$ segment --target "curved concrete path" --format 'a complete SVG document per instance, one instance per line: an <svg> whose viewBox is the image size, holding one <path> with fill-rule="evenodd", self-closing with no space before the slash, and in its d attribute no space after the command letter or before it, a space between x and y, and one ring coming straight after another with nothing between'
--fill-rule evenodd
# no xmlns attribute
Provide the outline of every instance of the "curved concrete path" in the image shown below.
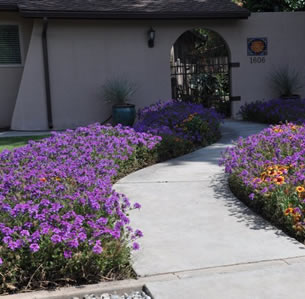
<svg viewBox="0 0 305 299"><path fill-rule="evenodd" d="M133 201L142 203L142 210L131 213L132 227L140 228L144 233L141 243L141 250L134 255L134 268L139 277L146 277L149 282L147 286L156 299L173 298L204 298L213 299L232 298L236 299L259 298L289 298L293 292L295 298L305 298L305 285L300 291L301 297L295 296L296 279L300 275L305 276L305 246L287 236L253 213L233 196L227 186L227 179L218 163L222 151L240 136L246 136L259 132L265 126L246 122L226 121L222 127L223 137L218 143L182 157L141 170L124 178L115 185L116 190L125 194ZM290 278L294 288L287 284Z"/></svg>

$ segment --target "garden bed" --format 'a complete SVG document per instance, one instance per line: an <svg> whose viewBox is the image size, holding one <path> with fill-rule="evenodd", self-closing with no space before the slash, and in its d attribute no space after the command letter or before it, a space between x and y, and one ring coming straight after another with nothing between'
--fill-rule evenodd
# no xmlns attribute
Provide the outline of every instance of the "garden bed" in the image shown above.
<svg viewBox="0 0 305 299"><path fill-rule="evenodd" d="M264 130L260 133L246 138L240 138L237 142L235 147L226 149L220 164L225 166L225 170L229 175L229 184L232 191L237 197L251 208L289 235L302 242L305 242L305 125L296 125L290 124L273 126Z"/></svg>
<svg viewBox="0 0 305 299"><path fill-rule="evenodd" d="M220 125L224 117L213 109L204 108L201 104L188 103L171 100L164 102L159 102L150 106L139 110L138 116L138 120L134 127L137 132L145 132L162 137L162 141L158 149L158 160L161 161L180 156L215 142L220 138Z"/></svg>
<svg viewBox="0 0 305 299"><path fill-rule="evenodd" d="M243 105L239 112L243 120L251 121L255 122L271 124L278 124L287 122L302 123L305 121L305 99L273 99L268 101L258 101Z"/></svg>
<svg viewBox="0 0 305 299"><path fill-rule="evenodd" d="M27 145L12 151L6 150L0 153L0 274L1 294L62 286L94 283L105 280L123 279L135 276L130 263L131 251L140 249L136 239L142 237L142 231L130 227L128 214L131 210L141 208L139 203L132 204L124 195L116 192L112 184L122 177L136 170L168 158L183 154L216 141L220 137L219 125L222 117L212 110L205 109L198 105L178 103L172 101L145 108L156 112L146 114L145 109L140 112L141 116L134 129L120 126L114 127L95 124L88 127L54 134L50 137L37 142L31 142ZM162 131L158 137L157 126L165 128L166 117L148 125L148 120L151 115L164 113L164 108L171 119L166 128L172 131Z"/></svg>

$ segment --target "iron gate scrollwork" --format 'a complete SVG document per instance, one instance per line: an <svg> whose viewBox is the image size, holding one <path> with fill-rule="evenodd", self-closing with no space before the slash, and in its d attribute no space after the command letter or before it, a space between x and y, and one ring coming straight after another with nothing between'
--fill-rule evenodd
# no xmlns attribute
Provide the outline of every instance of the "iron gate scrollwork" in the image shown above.
<svg viewBox="0 0 305 299"><path fill-rule="evenodd" d="M207 107L213 107L218 111L228 116L230 115L230 68L229 53L226 45L224 41L220 36L213 32L205 30L192 30L185 33L178 39L172 49L171 58L171 71L172 97L175 99L200 103Z"/></svg>

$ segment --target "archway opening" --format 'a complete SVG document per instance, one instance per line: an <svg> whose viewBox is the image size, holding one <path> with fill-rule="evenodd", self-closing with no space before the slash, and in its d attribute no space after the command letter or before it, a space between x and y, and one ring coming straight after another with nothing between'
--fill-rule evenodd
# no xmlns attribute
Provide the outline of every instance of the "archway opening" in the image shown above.
<svg viewBox="0 0 305 299"><path fill-rule="evenodd" d="M199 28L187 31L180 36L176 41L171 50L171 58L170 62L171 70L172 98L177 100L200 103L206 107L213 108L227 116L231 116L231 104L230 99L231 85L230 62L230 51L226 42L218 33L207 29Z"/></svg>

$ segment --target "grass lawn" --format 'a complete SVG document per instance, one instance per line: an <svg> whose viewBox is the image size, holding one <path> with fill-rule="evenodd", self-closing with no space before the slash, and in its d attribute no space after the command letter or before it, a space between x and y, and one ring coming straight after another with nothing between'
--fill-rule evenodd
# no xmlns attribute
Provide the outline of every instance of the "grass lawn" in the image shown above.
<svg viewBox="0 0 305 299"><path fill-rule="evenodd" d="M6 137L0 138L0 152L1 152L5 149L12 150L12 149L26 145L30 140L37 140L49 137L49 135L42 135L40 136L26 136L10 137Z"/></svg>

